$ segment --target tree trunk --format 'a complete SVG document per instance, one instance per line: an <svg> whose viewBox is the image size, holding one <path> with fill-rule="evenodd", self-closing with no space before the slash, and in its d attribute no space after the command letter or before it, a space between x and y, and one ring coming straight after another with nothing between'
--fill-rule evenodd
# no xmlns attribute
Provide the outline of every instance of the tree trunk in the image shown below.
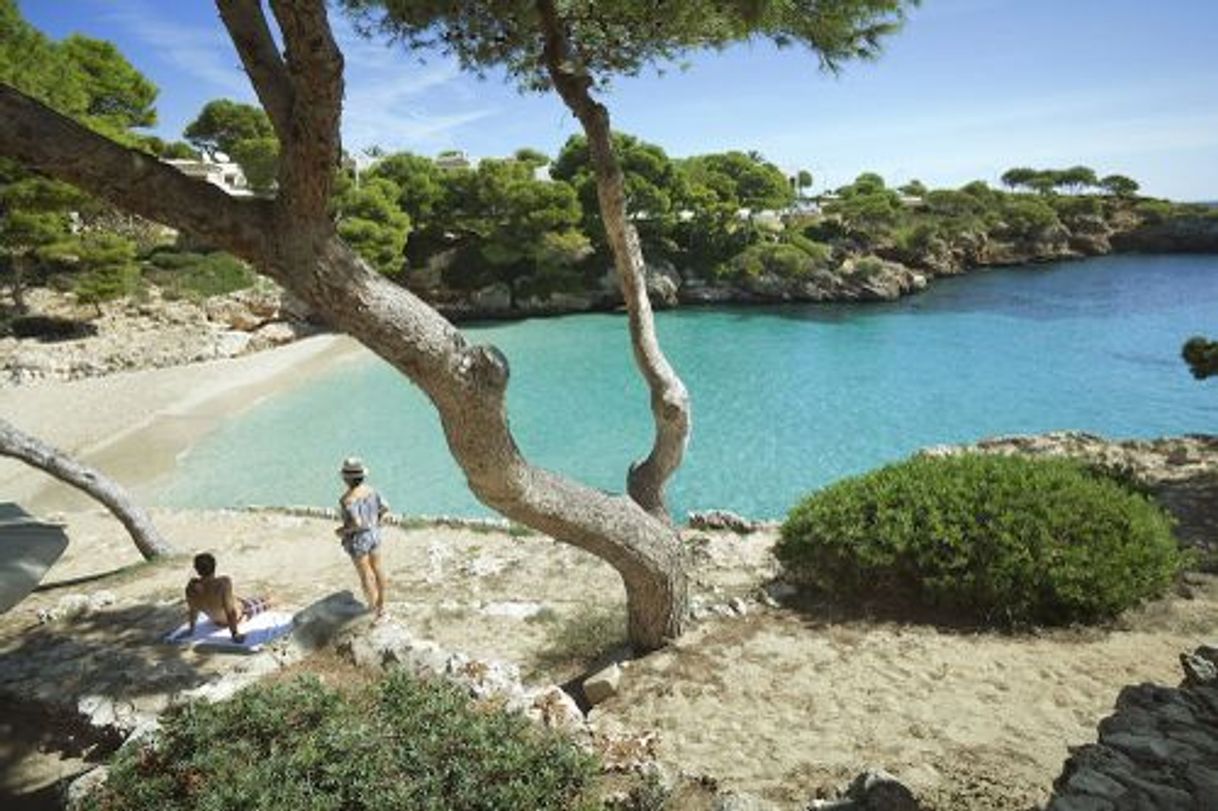
<svg viewBox="0 0 1218 811"><path fill-rule="evenodd" d="M333 42L322 0L270 0L286 47L282 57L262 15L260 0L217 0L221 15L282 143L278 196L272 200L235 199L156 160L105 139L13 89L0 84L0 153L148 218L163 222L244 258L310 306L332 325L356 338L420 386L438 410L448 444L477 498L503 515L601 557L621 574L627 594L630 641L638 651L655 649L681 633L687 614L688 585L686 553L673 529L627 497L604 493L529 464L519 453L506 416L507 359L493 346L471 346L455 327L410 292L373 271L339 239L326 209L338 155L338 117L342 95L341 55Z"/></svg>
<svg viewBox="0 0 1218 811"><path fill-rule="evenodd" d="M25 265L27 260L24 252L17 252L10 256L10 266L12 273L12 279L10 291L15 311L18 315L24 315L28 313L28 309L25 298Z"/></svg>
<svg viewBox="0 0 1218 811"><path fill-rule="evenodd" d="M130 494L120 485L100 472L77 462L53 447L19 430L5 420L0 419L0 455L15 458L83 491L104 505L125 526L141 555L147 560L171 554L173 550L157 530L146 513L132 501Z"/></svg>
<svg viewBox="0 0 1218 811"><path fill-rule="evenodd" d="M630 337L636 363L648 386L655 430L651 451L646 458L631 465L627 478L627 491L636 502L655 517L669 521L664 489L667 481L681 464L691 428L690 402L687 390L660 348L646 285L646 267L637 232L628 219L624 177L612 143L609 110L590 96L591 78L573 69L571 50L563 22L553 0L538 0L537 7L545 41L543 57L552 82L566 105L579 120L587 138L596 179L599 207L628 314Z"/></svg>

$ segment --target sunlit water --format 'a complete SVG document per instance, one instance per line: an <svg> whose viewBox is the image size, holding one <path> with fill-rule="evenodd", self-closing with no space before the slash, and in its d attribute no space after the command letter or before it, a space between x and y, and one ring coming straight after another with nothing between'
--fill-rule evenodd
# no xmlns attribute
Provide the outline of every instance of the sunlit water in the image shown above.
<svg viewBox="0 0 1218 811"><path fill-rule="evenodd" d="M757 517L780 517L803 493L934 444L970 441L997 434L1079 429L1120 437L1218 431L1218 384L1193 381L1179 357L1180 344L1191 334L1218 334L1218 256L1126 256L982 273L936 282L926 293L891 304L691 308L656 315L661 341L692 393L695 426L685 463L669 489L674 515L717 506ZM411 513L487 515L471 495L445 446L434 410L411 383L371 356L260 405L209 436L185 455L158 500L171 505L332 504L338 495L338 461L350 453L364 456L395 509ZM622 316L595 314L466 328L473 341L495 343L511 362L510 416L519 443L529 459L606 489L621 491L628 463L648 450L652 430L645 389L633 367Z"/></svg>

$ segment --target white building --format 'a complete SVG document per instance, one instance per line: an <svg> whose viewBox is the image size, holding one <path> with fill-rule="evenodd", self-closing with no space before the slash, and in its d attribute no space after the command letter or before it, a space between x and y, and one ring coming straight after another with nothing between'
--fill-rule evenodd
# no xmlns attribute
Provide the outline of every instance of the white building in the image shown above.
<svg viewBox="0 0 1218 811"><path fill-rule="evenodd" d="M220 188L230 195L240 197L253 196L240 165L231 161L214 161L179 159L170 159L163 161L188 176L208 182Z"/></svg>

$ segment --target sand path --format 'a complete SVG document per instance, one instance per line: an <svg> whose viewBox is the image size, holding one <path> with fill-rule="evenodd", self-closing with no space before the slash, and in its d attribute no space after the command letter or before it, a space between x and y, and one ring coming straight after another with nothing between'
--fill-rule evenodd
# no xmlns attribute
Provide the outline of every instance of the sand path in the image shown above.
<svg viewBox="0 0 1218 811"><path fill-rule="evenodd" d="M673 647L627 665L620 694L592 711L594 724L658 732L660 758L677 768L713 776L729 787L760 794L787 808L801 808L811 796L834 789L865 767L878 766L897 774L940 811L1024 810L1045 799L1069 746L1090 742L1122 686L1145 681L1176 684L1175 654L1213 637L1218 624L1218 579L1199 578L1192 599L1174 597L1130 614L1110 629L1020 636L954 632L923 625L836 619L786 607L767 608L751 599L773 571L769 536L714 535L704 542L695 576L697 600L718 605L738 596L748 601L747 615L708 619ZM580 663L545 665L545 653L559 642L564 624L600 611L623 618L622 593L616 574L597 559L542 537L430 527L387 530L385 559L392 583L390 611L413 632L479 656L515 661L538 681L561 680L578 671ZM274 513L158 511L154 515L168 536L185 551L212 549L243 592L271 590L283 605L298 608L341 589L356 589L355 575L330 534L331 522ZM106 610L84 621L37 626L36 613L71 592L107 589L115 593L114 617L130 617L139 605L160 624L176 623L189 561L177 559L101 581L40 592L0 619L0 675L33 635L58 635L87 646L88 634L107 634ZM91 511L67 516L73 543L48 580L61 583L139 561L129 541L106 515ZM155 637L165 629L140 626L123 634L127 673L157 672ZM186 653L182 660L188 667L213 668L216 661ZM599 642L610 647L620 636L610 629Z"/></svg>

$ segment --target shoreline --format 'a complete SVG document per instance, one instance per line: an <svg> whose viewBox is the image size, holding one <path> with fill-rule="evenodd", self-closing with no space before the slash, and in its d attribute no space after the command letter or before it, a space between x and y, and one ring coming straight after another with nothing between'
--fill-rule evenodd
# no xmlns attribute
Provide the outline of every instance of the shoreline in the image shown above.
<svg viewBox="0 0 1218 811"><path fill-rule="evenodd" d="M160 479L172 471L178 457L221 424L271 396L281 394L339 366L370 354L362 345L345 335L324 335L307 338L285 346L236 358L134 371L70 381L51 381L0 390L0 412L16 426L120 481L139 501L146 501ZM15 460L0 460L0 486L7 500L19 501L38 512L69 512L98 507L94 501L78 491Z"/></svg>

